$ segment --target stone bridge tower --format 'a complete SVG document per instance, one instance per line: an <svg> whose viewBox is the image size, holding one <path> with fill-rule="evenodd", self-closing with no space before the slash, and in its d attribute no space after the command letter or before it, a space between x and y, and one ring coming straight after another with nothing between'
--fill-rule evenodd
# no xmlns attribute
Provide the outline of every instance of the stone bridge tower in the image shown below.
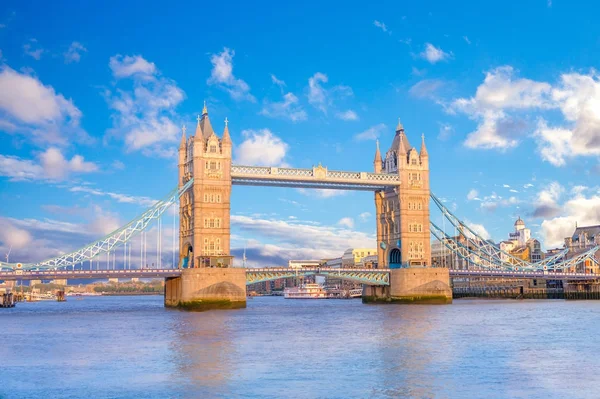
<svg viewBox="0 0 600 399"><path fill-rule="evenodd" d="M429 177L429 158L423 135L420 151L410 145L403 126L399 121L392 145L382 160L378 143L374 163L375 173L398 173L401 183L399 187L386 189L375 193L378 255L379 267L390 267L389 286L363 286L363 302L432 303L452 303L452 291L449 286L449 269L431 267L430 222L429 205L430 194Z"/></svg>
<svg viewBox="0 0 600 399"><path fill-rule="evenodd" d="M429 177L429 158L423 135L420 151L411 147L402 125L399 121L393 143L382 160L378 145L375 158L375 172L396 173L400 176L401 185L397 188L391 188L375 193L379 265L394 268L413 266L431 266L431 259L429 218L429 200L430 196Z"/></svg>
<svg viewBox="0 0 600 399"><path fill-rule="evenodd" d="M213 130L205 103L201 116L198 116L195 134L187 139L184 127L179 149L179 183L180 187L192 178L194 179L192 187L180 198L180 268L221 267L231 266L232 260L230 253L230 212L232 144L228 128L228 122L225 118L225 129L220 139Z"/></svg>

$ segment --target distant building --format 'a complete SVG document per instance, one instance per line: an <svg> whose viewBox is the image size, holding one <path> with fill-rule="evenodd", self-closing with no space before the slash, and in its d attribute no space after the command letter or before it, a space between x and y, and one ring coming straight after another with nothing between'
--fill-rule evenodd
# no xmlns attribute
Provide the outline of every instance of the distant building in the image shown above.
<svg viewBox="0 0 600 399"><path fill-rule="evenodd" d="M318 267L322 264L322 260L289 260L288 263L288 267L291 268L307 268Z"/></svg>
<svg viewBox="0 0 600 399"><path fill-rule="evenodd" d="M56 279L52 281L52 283L57 285L66 286L67 284L67 280L65 279Z"/></svg>
<svg viewBox="0 0 600 399"><path fill-rule="evenodd" d="M117 278L109 278L108 281L110 283L115 283L115 284L119 283L119 279Z"/></svg>
<svg viewBox="0 0 600 399"><path fill-rule="evenodd" d="M512 257L520 259L524 261L533 263L541 261L544 257L540 242L536 239L531 237L531 233L530 229L526 228L525 223L519 216L514 225L515 230L513 233L509 233L509 240L501 241L498 245L501 251L512 255ZM511 262L511 258L502 252L501 257L502 261L507 262Z"/></svg>
<svg viewBox="0 0 600 399"><path fill-rule="evenodd" d="M565 246L570 250L567 254L567 258L575 257L582 253L600 245L600 225L578 227L576 224L574 232L571 236L565 238ZM600 262L600 251L595 254L596 262L588 260L581 262L573 267L570 271L584 273L600 273L598 262Z"/></svg>
<svg viewBox="0 0 600 399"><path fill-rule="evenodd" d="M341 258L342 260L342 268L352 268L359 267L363 258L369 256L373 255L377 255L377 249L373 248L350 248L345 251Z"/></svg>

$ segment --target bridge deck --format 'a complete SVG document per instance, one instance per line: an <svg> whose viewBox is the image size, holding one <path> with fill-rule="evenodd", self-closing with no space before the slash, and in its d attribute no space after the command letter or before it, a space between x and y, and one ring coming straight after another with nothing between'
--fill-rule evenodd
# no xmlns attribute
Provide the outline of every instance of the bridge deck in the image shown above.
<svg viewBox="0 0 600 399"><path fill-rule="evenodd" d="M182 269L132 269L130 270L61 270L25 271L0 271L0 280L38 280L61 279L88 279L93 278L97 279L110 278L160 278L175 277L181 275ZM484 270L458 270L450 269L450 277L477 277L512 278L563 280L600 280L600 274L572 273L541 271L532 272L516 271ZM285 267L278 268L246 268L247 274L261 274L268 273L274 276L278 274L296 274L300 275L307 274L320 274L335 277L336 274L369 274L373 276L389 273L390 269L366 269L344 268L302 268L296 269Z"/></svg>

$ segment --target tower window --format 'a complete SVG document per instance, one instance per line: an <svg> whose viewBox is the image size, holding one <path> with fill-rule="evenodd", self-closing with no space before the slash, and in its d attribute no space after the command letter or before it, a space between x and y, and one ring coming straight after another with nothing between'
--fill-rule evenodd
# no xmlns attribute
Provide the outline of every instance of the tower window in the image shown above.
<svg viewBox="0 0 600 399"><path fill-rule="evenodd" d="M416 165L417 163L417 161L414 157L411 161L412 166L413 165Z"/></svg>
<svg viewBox="0 0 600 399"><path fill-rule="evenodd" d="M217 151L217 146L215 145L211 145L210 148L210 152L212 153L216 153Z"/></svg>

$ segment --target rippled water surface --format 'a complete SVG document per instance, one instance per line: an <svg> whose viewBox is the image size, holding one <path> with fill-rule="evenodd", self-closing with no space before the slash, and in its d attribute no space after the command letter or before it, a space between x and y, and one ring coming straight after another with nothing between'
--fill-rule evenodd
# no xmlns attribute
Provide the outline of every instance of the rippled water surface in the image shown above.
<svg viewBox="0 0 600 399"><path fill-rule="evenodd" d="M140 297L87 297L81 300L70 297L66 303L49 302L19 303L15 309L0 309L0 397L7 398L448 398L600 398L600 301L490 301L458 300L449 306L364 305L358 300L287 300L280 297L261 297L248 300L248 309L191 313L165 309L159 296Z"/></svg>

